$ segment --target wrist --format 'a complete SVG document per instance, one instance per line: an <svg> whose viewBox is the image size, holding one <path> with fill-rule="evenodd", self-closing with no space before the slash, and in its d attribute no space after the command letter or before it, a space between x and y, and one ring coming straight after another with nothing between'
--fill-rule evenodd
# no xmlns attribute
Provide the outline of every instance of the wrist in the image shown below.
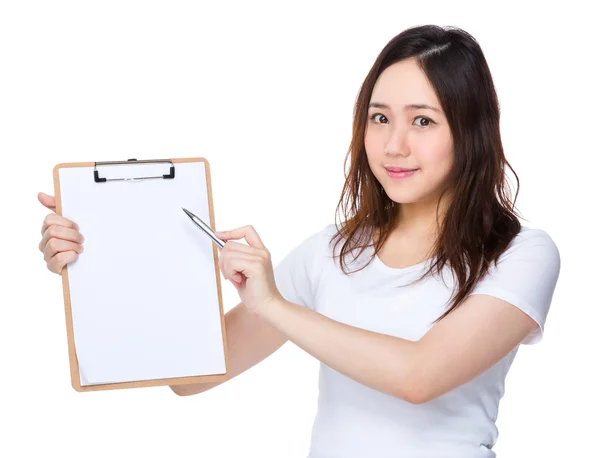
<svg viewBox="0 0 600 458"><path fill-rule="evenodd" d="M275 297L268 301L263 304L259 311L259 317L273 325L273 319L278 310L286 306L287 301L281 296L279 297Z"/></svg>

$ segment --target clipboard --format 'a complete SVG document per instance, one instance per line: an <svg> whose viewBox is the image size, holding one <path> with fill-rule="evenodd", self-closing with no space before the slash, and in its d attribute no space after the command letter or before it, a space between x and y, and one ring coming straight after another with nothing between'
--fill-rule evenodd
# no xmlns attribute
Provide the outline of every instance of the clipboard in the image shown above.
<svg viewBox="0 0 600 458"><path fill-rule="evenodd" d="M65 308L71 383L77 392L225 381L228 377L228 355L217 248L210 238L199 232L181 208L188 208L215 229L209 162L204 157L167 159L69 163L57 164L53 170L56 205L56 213L77 223L84 238L84 250L75 261L65 265L61 273Z"/></svg>

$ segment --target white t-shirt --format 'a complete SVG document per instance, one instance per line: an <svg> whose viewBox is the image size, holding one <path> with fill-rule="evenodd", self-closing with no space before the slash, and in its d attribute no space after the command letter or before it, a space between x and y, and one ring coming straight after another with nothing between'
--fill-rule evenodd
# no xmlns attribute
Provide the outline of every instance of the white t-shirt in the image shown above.
<svg viewBox="0 0 600 458"><path fill-rule="evenodd" d="M497 456L492 449L499 435L495 424L499 402L503 395L505 378L519 346L505 358L473 380L431 401L415 405L359 383L320 363L318 411L313 426L309 458L405 458L430 458L443 457L480 458ZM285 299L312 309L335 320L357 327L414 341L419 340L432 326L433 321L447 309L454 282L450 267L444 266L443 283L437 275L427 277L414 285L398 288L420 277L431 260L405 268L390 268L376 256L367 267L348 276L341 271L338 258L332 258L333 244L328 245L336 229L335 224L329 224L300 243L274 267L276 285ZM491 270L471 294L482 293L506 300L532 317L540 326L521 343L534 344L541 340L546 319L560 269L560 256L556 245L545 231L522 226L521 231L501 256L497 267L492 264ZM374 250L372 245L355 261L355 252L346 257L350 271L362 267ZM340 252L343 241L336 246L336 256Z"/></svg>

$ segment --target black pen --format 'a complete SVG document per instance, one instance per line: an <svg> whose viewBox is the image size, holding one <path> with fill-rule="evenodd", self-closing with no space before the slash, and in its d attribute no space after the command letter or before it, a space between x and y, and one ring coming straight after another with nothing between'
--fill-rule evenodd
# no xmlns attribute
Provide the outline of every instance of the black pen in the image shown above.
<svg viewBox="0 0 600 458"><path fill-rule="evenodd" d="M182 209L198 227L212 239L220 248L224 248L225 242L217 237L212 229L198 217L186 209L182 207Z"/></svg>

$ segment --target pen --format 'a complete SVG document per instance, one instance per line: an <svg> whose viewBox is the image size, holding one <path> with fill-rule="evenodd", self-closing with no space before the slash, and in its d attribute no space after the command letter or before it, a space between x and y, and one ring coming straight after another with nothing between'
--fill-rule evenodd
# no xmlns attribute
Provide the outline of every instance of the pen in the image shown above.
<svg viewBox="0 0 600 458"><path fill-rule="evenodd" d="M182 209L198 227L204 231L220 248L224 248L225 242L217 237L214 233L213 230L198 217L186 209L182 207Z"/></svg>

